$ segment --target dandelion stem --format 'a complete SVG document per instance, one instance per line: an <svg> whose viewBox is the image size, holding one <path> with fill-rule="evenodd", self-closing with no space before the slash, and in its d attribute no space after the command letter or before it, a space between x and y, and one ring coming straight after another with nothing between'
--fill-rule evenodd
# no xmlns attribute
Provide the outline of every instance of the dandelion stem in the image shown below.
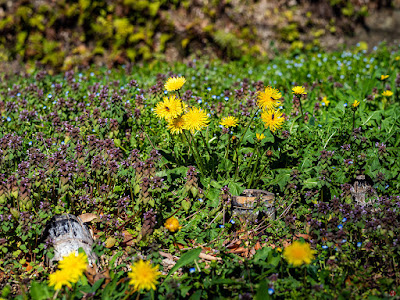
<svg viewBox="0 0 400 300"><path fill-rule="evenodd" d="M257 150L257 156L258 156L253 168L253 169L250 180L248 184L248 187L246 188L250 189L256 172L256 169L258 165L260 158L259 152Z"/></svg>
<svg viewBox="0 0 400 300"><path fill-rule="evenodd" d="M302 106L301 99L301 95L298 97L300 108L301 113L303 122L304 124L304 118Z"/></svg>
<svg viewBox="0 0 400 300"><path fill-rule="evenodd" d="M199 156L199 154L197 150L196 144L194 142L193 149L188 137L185 131L185 129L183 132L187 143L190 149L193 153L194 158L201 173L204 175L203 165L201 160ZM194 140L193 136L190 134L192 138L192 140Z"/></svg>
<svg viewBox="0 0 400 300"><path fill-rule="evenodd" d="M257 108L254 113L251 119L247 125L243 134L237 146L237 148L239 148L241 144L242 140L243 142L244 137L247 132L248 129L252 123L255 118L256 115L259 109Z"/></svg>

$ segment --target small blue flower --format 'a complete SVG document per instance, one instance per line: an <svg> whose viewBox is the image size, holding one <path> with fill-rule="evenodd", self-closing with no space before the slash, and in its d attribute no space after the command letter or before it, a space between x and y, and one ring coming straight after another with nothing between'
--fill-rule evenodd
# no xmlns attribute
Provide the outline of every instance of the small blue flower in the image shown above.
<svg viewBox="0 0 400 300"><path fill-rule="evenodd" d="M357 247L361 247L362 246L362 242L357 242Z"/></svg>
<svg viewBox="0 0 400 300"><path fill-rule="evenodd" d="M164 94L167 94L169 92L166 90L165 89Z"/></svg>
<svg viewBox="0 0 400 300"><path fill-rule="evenodd" d="M211 91L211 87L208 87L207 90L210 91Z"/></svg>
<svg viewBox="0 0 400 300"><path fill-rule="evenodd" d="M323 249L328 249L328 246L327 245L323 245L322 248Z"/></svg>
<svg viewBox="0 0 400 300"><path fill-rule="evenodd" d="M44 106L43 109L46 109L47 107L48 106Z"/></svg>
<svg viewBox="0 0 400 300"><path fill-rule="evenodd" d="M343 238L342 243L346 243L347 241L348 240L344 239Z"/></svg>
<svg viewBox="0 0 400 300"><path fill-rule="evenodd" d="M388 189L389 187L389 185L387 185L386 184L385 189Z"/></svg>
<svg viewBox="0 0 400 300"><path fill-rule="evenodd" d="M274 293L274 289L273 288L269 288L268 290L268 294L271 295Z"/></svg>
<svg viewBox="0 0 400 300"><path fill-rule="evenodd" d="M215 99L216 99L216 95L212 95L212 98Z"/></svg>
<svg viewBox="0 0 400 300"><path fill-rule="evenodd" d="M344 107L347 107L349 105L346 103L345 102Z"/></svg>
<svg viewBox="0 0 400 300"><path fill-rule="evenodd" d="M340 224L336 227L340 230L343 229L343 225L341 224Z"/></svg>
<svg viewBox="0 0 400 300"><path fill-rule="evenodd" d="M49 94L48 97L50 100L52 98L52 94Z"/></svg>
<svg viewBox="0 0 400 300"><path fill-rule="evenodd" d="M189 269L190 274L191 273L193 273L197 270L193 267Z"/></svg>
<svg viewBox="0 0 400 300"><path fill-rule="evenodd" d="M230 221L231 224L235 224L235 222L232 218Z"/></svg>
<svg viewBox="0 0 400 300"><path fill-rule="evenodd" d="M224 225L220 224L222 225L218 225L219 228L224 228Z"/></svg>
<svg viewBox="0 0 400 300"><path fill-rule="evenodd" d="M204 199L200 198L197 200L202 203L204 201L202 200Z"/></svg>
<svg viewBox="0 0 400 300"><path fill-rule="evenodd" d="M28 144L31 146L33 144L31 140Z"/></svg>
<svg viewBox="0 0 400 300"><path fill-rule="evenodd" d="M227 101L229 100L229 97L225 97L224 100Z"/></svg>
<svg viewBox="0 0 400 300"><path fill-rule="evenodd" d="M347 218L343 218L342 221L343 223L347 221Z"/></svg>
<svg viewBox="0 0 400 300"><path fill-rule="evenodd" d="M9 123L11 121L11 117L7 117L6 121L7 120Z"/></svg>
<svg viewBox="0 0 400 300"><path fill-rule="evenodd" d="M21 93L17 93L17 97L20 97L21 95Z"/></svg>

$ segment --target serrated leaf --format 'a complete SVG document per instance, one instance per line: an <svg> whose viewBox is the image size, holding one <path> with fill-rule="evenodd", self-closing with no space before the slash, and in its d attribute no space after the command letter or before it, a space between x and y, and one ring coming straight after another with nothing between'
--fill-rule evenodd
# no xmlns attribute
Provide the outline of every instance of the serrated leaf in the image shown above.
<svg viewBox="0 0 400 300"><path fill-rule="evenodd" d="M171 275L177 270L180 268L189 264L199 257L200 254L202 249L200 248L195 248L197 249L193 249L183 254L179 260L177 262L172 268L168 274L166 278L166 279Z"/></svg>

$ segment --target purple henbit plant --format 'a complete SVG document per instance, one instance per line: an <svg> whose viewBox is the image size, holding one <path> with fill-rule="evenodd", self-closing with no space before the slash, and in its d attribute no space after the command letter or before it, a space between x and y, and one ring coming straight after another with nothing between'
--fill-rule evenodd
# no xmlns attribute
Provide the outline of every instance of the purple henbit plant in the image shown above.
<svg viewBox="0 0 400 300"><path fill-rule="evenodd" d="M188 191L192 189L198 189L198 173L195 167L190 165L186 174L185 181L186 179L185 185L185 189Z"/></svg>
<svg viewBox="0 0 400 300"><path fill-rule="evenodd" d="M231 199L232 199L232 195L231 195L229 187L226 184L225 186L221 188L221 198L223 202L224 203L228 203L226 204L230 203Z"/></svg>
<svg viewBox="0 0 400 300"><path fill-rule="evenodd" d="M144 105L144 96L142 95L136 95L135 98L135 103L137 107L140 107Z"/></svg>
<svg viewBox="0 0 400 300"><path fill-rule="evenodd" d="M350 151L351 147L351 145L349 144L345 144L340 147L345 151Z"/></svg>
<svg viewBox="0 0 400 300"><path fill-rule="evenodd" d="M378 148L378 152L381 154L385 153L386 151L386 145L382 142L383 143L376 142L375 145L376 148Z"/></svg>
<svg viewBox="0 0 400 300"><path fill-rule="evenodd" d="M132 88L136 88L138 86L138 82L134 79L132 79L127 85Z"/></svg>
<svg viewBox="0 0 400 300"><path fill-rule="evenodd" d="M190 90L186 90L182 96L182 100L186 102L187 102L192 98L193 94L194 93Z"/></svg>
<svg viewBox="0 0 400 300"><path fill-rule="evenodd" d="M156 212L153 211L153 209L150 209L150 210L144 213L143 216L143 223L141 231L142 238L143 237L147 235L151 235L152 234L157 223L156 218L157 217Z"/></svg>

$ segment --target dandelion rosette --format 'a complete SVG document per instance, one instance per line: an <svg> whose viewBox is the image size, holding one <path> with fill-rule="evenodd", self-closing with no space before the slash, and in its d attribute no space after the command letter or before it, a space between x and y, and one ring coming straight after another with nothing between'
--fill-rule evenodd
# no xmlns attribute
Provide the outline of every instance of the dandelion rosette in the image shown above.
<svg viewBox="0 0 400 300"><path fill-rule="evenodd" d="M177 117L182 114L183 111L182 104L181 100L174 95L173 95L168 98L169 97L164 97L162 102L160 102L156 105L155 112L158 118L163 119L169 120Z"/></svg>
<svg viewBox="0 0 400 300"><path fill-rule="evenodd" d="M280 105L280 101L278 101L282 96L278 89L267 86L264 91L262 91L258 92L257 99L257 103L260 108L266 110L274 109Z"/></svg>
<svg viewBox="0 0 400 300"><path fill-rule="evenodd" d="M194 108L189 109L187 113L183 115L184 125L184 129L188 130L192 133L193 133L202 129L207 126L210 121L207 115L207 113L204 109L194 107Z"/></svg>
<svg viewBox="0 0 400 300"><path fill-rule="evenodd" d="M296 267L301 265L304 264L310 264L312 260L315 256L313 255L315 251L313 251L308 243L302 243L298 241L294 241L291 245L288 246L284 249L283 256L287 261L290 265L291 264Z"/></svg>
<svg viewBox="0 0 400 300"><path fill-rule="evenodd" d="M279 111L270 110L262 112L261 117L261 118L264 123L266 128L268 128L273 132L274 132L278 129L281 128L284 122L284 119L281 112Z"/></svg>
<svg viewBox="0 0 400 300"><path fill-rule="evenodd" d="M308 93L306 92L304 87L300 86L294 86L296 87L292 88L292 93L298 96L305 95Z"/></svg>
<svg viewBox="0 0 400 300"><path fill-rule="evenodd" d="M156 284L158 283L157 278L162 274L158 271L159 269L158 265L153 267L149 261L140 260L131 266L131 272L128 272L128 276L130 280L129 284L134 286L135 290L141 290L145 289L147 290L156 289Z"/></svg>
<svg viewBox="0 0 400 300"><path fill-rule="evenodd" d="M186 81L185 77L170 77L166 82L164 86L164 87L168 92L173 91L180 90Z"/></svg>
<svg viewBox="0 0 400 300"><path fill-rule="evenodd" d="M168 219L167 219L164 225L169 231L173 233L181 229L183 227L181 226L180 226L178 218L172 217Z"/></svg>
<svg viewBox="0 0 400 300"><path fill-rule="evenodd" d="M221 125L227 128L231 127L235 127L237 126L239 121L238 118L231 116L227 116L229 117L225 117L221 120L220 125Z"/></svg>

